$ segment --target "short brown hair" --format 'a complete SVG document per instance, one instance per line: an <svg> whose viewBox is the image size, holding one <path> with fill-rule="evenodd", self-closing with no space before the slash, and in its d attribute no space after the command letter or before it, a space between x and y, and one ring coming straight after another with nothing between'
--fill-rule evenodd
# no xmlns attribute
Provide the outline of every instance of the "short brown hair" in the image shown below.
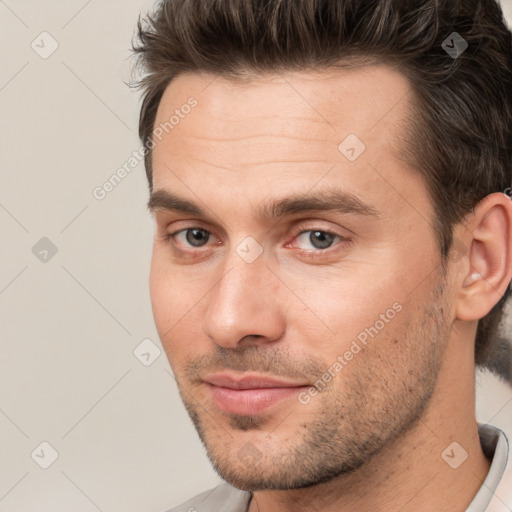
<svg viewBox="0 0 512 512"><path fill-rule="evenodd" d="M453 226L461 221L488 193L509 190L512 184L512 37L504 21L500 5L494 0L162 0L154 13L138 23L138 43L132 46L144 75L135 85L143 89L144 93L140 115L139 136L144 144L151 139L158 105L166 87L173 78L185 72L208 72L234 79L253 74L291 70L319 70L357 59L390 64L410 80L415 97L414 110L409 120L412 128L410 140L404 155L423 178L436 211L434 230L445 263L453 244ZM498 329L502 318L503 306L510 292L510 288L486 317L479 321L475 344L475 364L494 368L493 355L502 342ZM152 190L152 159L150 150L145 155L146 174ZM468 47L458 56L448 53L457 39Z"/></svg>

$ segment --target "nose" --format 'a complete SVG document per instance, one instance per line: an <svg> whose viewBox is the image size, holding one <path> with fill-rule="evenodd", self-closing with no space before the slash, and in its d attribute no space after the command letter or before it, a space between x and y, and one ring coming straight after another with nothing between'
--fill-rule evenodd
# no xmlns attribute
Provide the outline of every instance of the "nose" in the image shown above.
<svg viewBox="0 0 512 512"><path fill-rule="evenodd" d="M263 252L256 261L247 264L234 250L222 265L222 276L207 296L208 302L202 321L203 332L216 344L225 348L235 348L242 345L259 345L277 341L282 338L285 330L285 318L279 294L280 282L266 264Z"/></svg>

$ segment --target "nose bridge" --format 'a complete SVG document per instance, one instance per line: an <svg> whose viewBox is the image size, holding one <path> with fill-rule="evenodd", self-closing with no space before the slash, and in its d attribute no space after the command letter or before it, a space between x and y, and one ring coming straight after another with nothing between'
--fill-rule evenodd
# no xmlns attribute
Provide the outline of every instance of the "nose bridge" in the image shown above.
<svg viewBox="0 0 512 512"><path fill-rule="evenodd" d="M276 279L267 267L265 257L261 252L256 258L253 253L248 257L254 249L250 245L246 245L242 242L238 247L233 249L225 259L222 272L223 277L216 284L208 295L208 305L203 318L203 332L216 343L226 347L234 347L246 336L258 336L258 339L274 339L280 335L284 325L278 299Z"/></svg>

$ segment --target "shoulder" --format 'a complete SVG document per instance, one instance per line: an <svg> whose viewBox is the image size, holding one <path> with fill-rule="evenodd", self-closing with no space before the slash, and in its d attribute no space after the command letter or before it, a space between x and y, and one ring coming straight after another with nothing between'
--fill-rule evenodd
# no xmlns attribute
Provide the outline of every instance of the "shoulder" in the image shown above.
<svg viewBox="0 0 512 512"><path fill-rule="evenodd" d="M222 484L201 493L193 497L180 505L169 510L166 512L246 512L251 495L251 493L237 489L227 483Z"/></svg>

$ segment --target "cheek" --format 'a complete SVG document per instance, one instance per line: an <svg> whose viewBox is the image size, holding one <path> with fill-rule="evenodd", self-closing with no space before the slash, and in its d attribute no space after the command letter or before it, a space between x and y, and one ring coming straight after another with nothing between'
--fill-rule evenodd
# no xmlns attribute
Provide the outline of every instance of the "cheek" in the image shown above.
<svg viewBox="0 0 512 512"><path fill-rule="evenodd" d="M177 342L180 338L180 329L183 323L179 321L186 313L181 311L183 303L179 295L178 291L180 287L176 280L170 278L168 274L160 269L159 266L152 262L150 276L150 292L154 321L161 342L173 372L176 376L177 369L183 356L183 344Z"/></svg>
<svg viewBox="0 0 512 512"><path fill-rule="evenodd" d="M166 309L166 305L168 301L170 289L168 288L166 276L162 266L159 262L159 256L155 248L154 248L151 262L149 284L151 303L154 317L156 325L159 331L162 324L163 314Z"/></svg>
<svg viewBox="0 0 512 512"><path fill-rule="evenodd" d="M208 345L205 341L204 334L201 329L201 316L204 309L205 302L201 300L207 291L203 280L198 275L194 276L177 266L170 264L165 250L155 248L153 252L149 280L150 295L154 320L159 337L175 375L180 374L182 367L190 357L208 350ZM192 340L194 344L194 354L191 349Z"/></svg>
<svg viewBox="0 0 512 512"><path fill-rule="evenodd" d="M162 251L154 247L151 265L149 282L150 294L154 320L162 342L163 344L167 338L173 335L174 331L179 328L180 322L190 308L189 304L188 295L190 292L190 283L186 284L179 272L173 271L173 267L169 265Z"/></svg>
<svg viewBox="0 0 512 512"><path fill-rule="evenodd" d="M293 298L289 302L287 317L300 333L299 339L305 339L314 344L315 349L335 357L349 348L351 342L359 336L362 342L376 332L388 331L400 322L396 318L401 315L397 310L402 309L406 295L401 286L396 284L401 281L392 272L374 275L369 272L359 272L355 270L349 273L338 270L336 274L315 279L308 284L294 285L291 276L287 276L287 283L300 300Z"/></svg>

